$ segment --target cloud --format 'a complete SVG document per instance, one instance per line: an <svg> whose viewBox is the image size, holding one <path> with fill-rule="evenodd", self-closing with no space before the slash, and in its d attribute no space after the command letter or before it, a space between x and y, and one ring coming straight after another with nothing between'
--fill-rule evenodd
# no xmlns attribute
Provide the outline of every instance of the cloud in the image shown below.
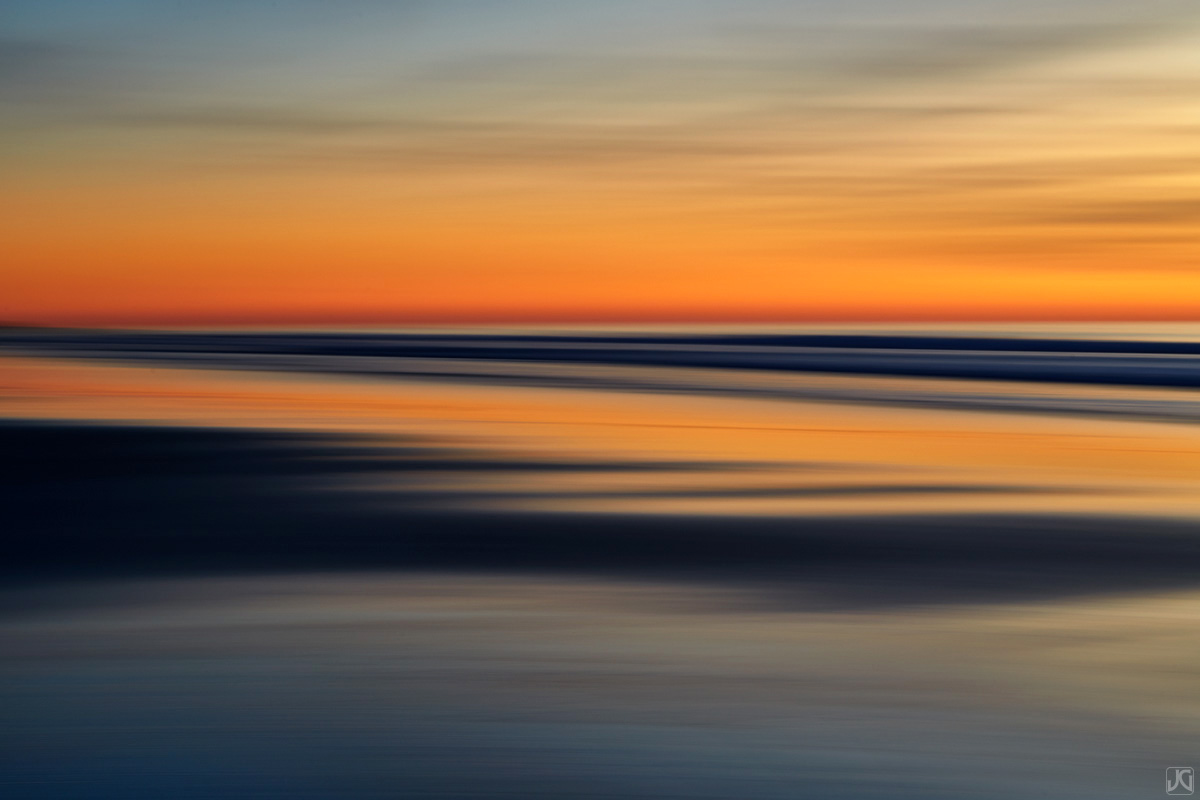
<svg viewBox="0 0 1200 800"><path fill-rule="evenodd" d="M756 154L751 144L694 134L671 126L596 125L544 122L471 120L340 114L335 111L301 110L268 107L210 106L108 112L97 118L108 124L156 132L200 132L223 136L249 146L239 150L238 160L256 160L264 164L280 163L315 168L356 166L460 170L487 167L590 167L599 163L669 162L737 158ZM273 143L269 151L251 146L254 142Z"/></svg>
<svg viewBox="0 0 1200 800"><path fill-rule="evenodd" d="M236 3L204 15L203 31L189 38L174 13L150 27L167 33L160 42L125 41L120 53L31 40L0 42L0 96L59 112L54 123L72 126L85 138L95 128L105 154L124 148L131 156L234 170L301 171L320 177L339 173L404 174L415 193L449 175L463 192L514 176L536 190L544 178L568 177L582 193L593 180L637 191L635 202L673 214L698 199L735 225L752 226L770 238L795 237L816 217L819 231L874 229L901 216L929 234L923 254L970 239L948 233L1028 229L1032 248L1046 228L1148 225L1186 225L1196 218L1191 203L1150 198L1143 204L1093 204L1081 198L1091 184L1182 173L1192 147L1184 129L1165 135L1172 117L1165 111L1194 91L1195 80L1177 71L1156 76L1118 55L1122 49L1184 30L1185 16L1162 8L1119 11L1061 4L1048 11L981 2L978 13L935 14L929 5L911 1L886 10L866 2L853 22L840 21L835 5L757 4L775 24L746 28L731 8L706 10L654 44L630 31L628 43L607 27L588 37L562 21L577 12L561 8L546 31L572 30L561 39L462 8L414 15L432 28L424 45L405 27L407 48L388 45L393 19L383 5L358 6L323 37L314 5L299 3L280 22L302 26L304 35L283 37L261 27L275 18L263 5L244 10L242 30L222 34ZM1056 62L1109 52L1090 67L1058 71ZM1047 190L1063 190L1061 206L1045 208ZM628 12L614 7L606 25Z"/></svg>
<svg viewBox="0 0 1200 800"><path fill-rule="evenodd" d="M181 107L162 106L127 110L115 110L99 116L101 121L123 126L172 129L195 129L211 131L256 132L286 136L314 136L361 132L378 132L394 134L431 133L445 132L450 126L428 120L376 117L339 113L333 109L323 110L317 109L299 110L263 105L216 105Z"/></svg>
<svg viewBox="0 0 1200 800"><path fill-rule="evenodd" d="M1048 212L1037 217L1035 221L1047 224L1062 225L1107 226L1169 226L1188 225L1200 222L1200 198L1185 198L1181 199L1156 199L1116 202L1107 201L1077 204L1061 212Z"/></svg>
<svg viewBox="0 0 1200 800"><path fill-rule="evenodd" d="M870 49L853 55L830 69L831 75L862 87L921 81L944 83L973 78L981 72L1023 68L1046 60L1118 46L1171 31L1161 20L1148 23L1055 25L1002 25L971 27L943 27L890 36Z"/></svg>
<svg viewBox="0 0 1200 800"><path fill-rule="evenodd" d="M22 101L35 101L75 96L90 86L95 86L98 79L94 73L89 76L90 53L84 49L48 41L13 39L0 39L0 99L11 102Z"/></svg>

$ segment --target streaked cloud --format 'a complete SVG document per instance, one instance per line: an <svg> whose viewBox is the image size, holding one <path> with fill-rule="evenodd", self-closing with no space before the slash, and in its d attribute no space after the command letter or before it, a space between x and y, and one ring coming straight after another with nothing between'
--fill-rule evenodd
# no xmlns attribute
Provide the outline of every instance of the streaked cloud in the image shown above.
<svg viewBox="0 0 1200 800"><path fill-rule="evenodd" d="M1104 251L1118 238L1163 252L1126 268L1176 270L1194 258L1182 236L1194 220L1194 92L1200 73L1193 56L1200 32L1194 9L1183 3L978 2L953 4L929 0L786 3L773 0L586 4L520 0L500 8L481 2L316 4L131 2L102 11L63 0L49 4L15 3L0 51L0 85L18 170L36 185L38 169L142 176L148 187L187 186L193 175L219 176L230 196L250 196L276 180L304 185L286 201L313 206L277 229L320 229L315 210L329 191L345 197L366 251L395 246L394 218L442 214L440 225L495 231L522 241L543 241L549 223L562 248L523 259L574 264L569 242L590 253L597 239L613 243L611 274L648 275L673 286L705 238L710 257L752 259L759 281L785 294L794 281L785 253L815 252L869 283L893 264L929 263L931 273L998 269L1079 271L1082 262L1062 255ZM1113 250L1092 262L1097 270L1118 270L1124 255ZM704 266L714 302L726 294L716 271ZM681 232L685 217L704 230L699 237ZM75 261L66 253L45 257L42 263Z"/></svg>

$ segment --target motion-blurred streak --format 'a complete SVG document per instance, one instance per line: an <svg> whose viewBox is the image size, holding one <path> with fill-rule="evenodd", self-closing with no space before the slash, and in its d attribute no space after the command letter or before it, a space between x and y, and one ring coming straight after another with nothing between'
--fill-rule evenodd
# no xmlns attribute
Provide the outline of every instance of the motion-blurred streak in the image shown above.
<svg viewBox="0 0 1200 800"><path fill-rule="evenodd" d="M1200 421L1200 404L1191 393L1110 396L1071 389L1076 386L1187 389L1200 385L1200 345L1190 341L916 335L827 334L759 335L600 335L265 333L68 332L27 330L0 336L0 347L12 352L200 367L434 379L530 386L564 386L606 390L702 394L994 412L1010 412L1192 423ZM809 382L761 383L755 377L791 375L933 378L949 380L890 385L834 385ZM742 374L737 380L722 379L717 370ZM593 367L626 368L625 372L597 372Z"/></svg>
<svg viewBox="0 0 1200 800"><path fill-rule="evenodd" d="M514 512L472 509L468 493L460 493L458 508L436 508L436 494L405 479L416 471L398 471L389 491L351 489L333 480L350 444L274 432L103 427L96 430L34 423L0 427L0 451L37 453L40 481L5 481L2 493L6 539L3 571L11 581L27 584L56 579L346 569L565 575L678 580L744 588L781 607L884 607L914 603L982 603L1200 586L1200 528L1191 522L1071 515L886 515L806 518ZM114 463L128 467L108 476L103 467ZM361 458L358 467L376 469L375 461ZM426 440L423 453L438 448ZM482 458L472 468L487 470Z"/></svg>
<svg viewBox="0 0 1200 800"><path fill-rule="evenodd" d="M416 358L711 368L955 378L1128 386L1200 387L1200 345L1184 342L1090 341L1005 338L865 336L707 337L668 336L639 338L605 337L543 337L315 334L55 334L18 332L7 335L0 345L57 354L130 359L178 359L193 363L220 363L223 356L236 365L236 356L261 355Z"/></svg>

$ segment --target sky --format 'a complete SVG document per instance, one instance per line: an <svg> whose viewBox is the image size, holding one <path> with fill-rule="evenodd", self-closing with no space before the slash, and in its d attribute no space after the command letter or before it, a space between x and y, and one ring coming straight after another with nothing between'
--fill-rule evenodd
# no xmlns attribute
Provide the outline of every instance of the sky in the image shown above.
<svg viewBox="0 0 1200 800"><path fill-rule="evenodd" d="M605 0L8 0L0 8L0 208L7 223L0 269L0 320L45 324L336 324L1024 319L1196 319L1200 314L1200 6L1187 0Z"/></svg>

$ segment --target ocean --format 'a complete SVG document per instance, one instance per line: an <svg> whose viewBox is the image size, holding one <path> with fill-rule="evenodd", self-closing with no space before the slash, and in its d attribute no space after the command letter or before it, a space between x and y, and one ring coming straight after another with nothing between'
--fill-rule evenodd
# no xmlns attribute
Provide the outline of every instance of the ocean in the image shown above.
<svg viewBox="0 0 1200 800"><path fill-rule="evenodd" d="M996 325L682 326L348 330L0 330L0 444L6 556L0 564L0 713L8 739L0 759L0 794L7 798L739 798L1121 798L1161 796L1165 771L1200 761L1200 325L1030 324Z"/></svg>

